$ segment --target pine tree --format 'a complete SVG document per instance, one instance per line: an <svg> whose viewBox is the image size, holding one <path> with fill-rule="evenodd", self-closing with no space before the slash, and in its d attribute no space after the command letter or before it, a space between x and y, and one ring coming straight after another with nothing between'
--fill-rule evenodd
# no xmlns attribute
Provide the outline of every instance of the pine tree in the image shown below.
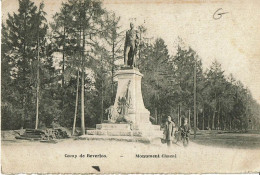
<svg viewBox="0 0 260 175"><path fill-rule="evenodd" d="M62 5L61 12L56 15L56 19L63 19L57 31L61 31L59 36L62 36L61 44L56 44L62 46L62 53L67 55L66 59L68 60L67 70L72 69L77 70L78 63L80 64L81 72L81 125L81 129L83 135L85 132L85 86L86 86L85 82L88 77L85 76L85 72L87 67L91 67L86 64L90 63L92 58L93 58L93 54L91 50L95 44L95 40L100 32L101 20L101 16L104 12L101 6L102 5L100 1L92 0L70 0ZM66 47L66 46L76 45L74 47ZM64 22L66 18L66 25ZM74 64L77 63L77 65ZM66 73L66 67L65 70Z"/></svg>
<svg viewBox="0 0 260 175"><path fill-rule="evenodd" d="M167 48L163 40L158 38L152 46L147 46L143 51L142 55L146 57L140 59L141 63L139 67L141 72L144 74L144 78L142 81L142 91L144 98L144 102L151 113L154 117L155 123L160 123L157 121L161 121L164 109L167 105L165 98L167 99L164 93L168 91L167 89L169 81L168 80L167 75L170 75L169 71L172 70L168 63L169 59L169 56Z"/></svg>
<svg viewBox="0 0 260 175"><path fill-rule="evenodd" d="M95 85L97 92L97 99L100 99L98 104L95 106L99 106L99 109L96 110L100 118L100 122L103 122L105 109L112 105L114 101L115 95L115 83L114 81L115 73L119 66L118 67L117 63L121 57L122 59L123 52L122 48L123 44L122 30L120 33L120 26L118 25L120 18L116 17L114 13L106 12L103 16L101 23L101 31L99 37L96 42L93 48L95 54L95 58L92 62L92 69L95 73L95 81L96 79Z"/></svg>
<svg viewBox="0 0 260 175"><path fill-rule="evenodd" d="M3 42L7 47L3 57L9 55L12 63L12 82L16 85L15 90L18 94L16 96L16 108L20 110L22 123L21 127L27 126L32 128L34 119L35 113L33 109L35 105L34 103L36 100L35 98L37 77L35 77L37 70L37 66L38 62L37 57L37 44L44 42L47 30L46 19L44 18L45 12L41 9L43 9L43 5L40 6L38 11L34 3L29 0L19 0L19 6L18 13L14 13L13 15L8 14L8 18L6 21L5 36L4 34ZM29 125L28 125L24 122L29 122ZM40 56L44 54L42 51ZM45 46L40 45L41 48Z"/></svg>

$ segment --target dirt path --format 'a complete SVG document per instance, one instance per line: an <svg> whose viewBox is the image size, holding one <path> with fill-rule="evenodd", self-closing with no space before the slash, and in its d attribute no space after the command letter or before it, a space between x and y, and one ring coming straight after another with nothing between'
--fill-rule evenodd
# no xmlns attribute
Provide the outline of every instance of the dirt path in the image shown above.
<svg viewBox="0 0 260 175"><path fill-rule="evenodd" d="M28 173L37 172L60 173L64 172L71 173L99 173L91 166L99 166L102 173L121 173L125 172L132 173L198 173L200 172L209 173L217 172L222 173L248 172L260 172L260 149L238 149L222 148L200 145L192 142L187 148L180 146L174 145L169 149L166 145L158 144L147 144L128 142L96 141L77 140L69 139L58 142L57 144L23 141L14 142L8 141L2 142L2 171L6 173L10 172L15 173L19 172ZM159 155L159 158L145 158L146 155ZM76 155L77 157L69 157L69 155ZM81 159L80 154L86 155ZM98 155L95 157L86 157L93 155ZM167 157L165 156L171 156L171 158Z"/></svg>

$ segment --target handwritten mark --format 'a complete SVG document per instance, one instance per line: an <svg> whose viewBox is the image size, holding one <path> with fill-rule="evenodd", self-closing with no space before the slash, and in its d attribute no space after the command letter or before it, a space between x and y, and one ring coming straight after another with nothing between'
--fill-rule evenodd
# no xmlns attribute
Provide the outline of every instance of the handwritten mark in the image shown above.
<svg viewBox="0 0 260 175"><path fill-rule="evenodd" d="M92 168L93 168L99 172L100 172L100 170L99 166L92 166Z"/></svg>
<svg viewBox="0 0 260 175"><path fill-rule="evenodd" d="M224 9L220 8L218 9L217 9L213 15L213 19L217 20L221 18L222 18L223 15L228 13L230 12L220 12L223 11L223 10Z"/></svg>

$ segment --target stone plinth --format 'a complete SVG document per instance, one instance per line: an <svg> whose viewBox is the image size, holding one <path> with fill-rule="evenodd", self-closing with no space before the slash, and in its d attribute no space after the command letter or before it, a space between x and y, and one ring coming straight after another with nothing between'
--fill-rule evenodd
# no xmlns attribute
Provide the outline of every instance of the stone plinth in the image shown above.
<svg viewBox="0 0 260 175"><path fill-rule="evenodd" d="M143 76L139 71L138 69L120 69L116 74L116 79L118 83L117 93L116 96L114 106L115 109L118 109L119 99L126 96L126 93L130 93L128 95L130 99L130 103L129 106L127 119L133 123L135 127L147 125L151 125L151 123L149 119L150 117L150 112L145 108L141 91L141 80Z"/></svg>
<svg viewBox="0 0 260 175"><path fill-rule="evenodd" d="M84 140L99 140L120 141L133 142L154 143L160 143L160 138L162 138L163 134L164 133L160 130L160 126L155 125L151 125L150 130L132 129L131 128L130 124L98 124L96 130L88 130L86 131L86 135L80 136L79 139Z"/></svg>
<svg viewBox="0 0 260 175"><path fill-rule="evenodd" d="M101 124L97 124L96 127L97 130L130 130L130 125L128 124L113 124L107 123L103 123Z"/></svg>
<svg viewBox="0 0 260 175"><path fill-rule="evenodd" d="M162 131L160 131L160 126L158 125L150 125L150 127L145 129L144 128L140 129L131 129L131 125L129 124L97 124L96 126L96 130L88 130L86 131L87 135L94 135L113 136L125 136L144 137L161 137L162 135Z"/></svg>

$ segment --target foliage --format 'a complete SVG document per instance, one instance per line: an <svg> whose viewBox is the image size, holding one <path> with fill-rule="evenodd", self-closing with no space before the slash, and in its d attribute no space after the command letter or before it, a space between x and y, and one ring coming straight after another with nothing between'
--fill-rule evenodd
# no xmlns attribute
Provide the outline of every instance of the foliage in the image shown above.
<svg viewBox="0 0 260 175"><path fill-rule="evenodd" d="M52 24L48 24L45 15L43 2L39 7L29 0L19 0L19 10L12 15L9 14L7 19L2 25L2 50L1 54L2 60L1 68L2 92L2 129L33 128L35 124L36 108L36 87L38 81L40 82L39 111L40 127L51 127L54 123L72 128L74 112L77 116L76 126L80 126L81 120L79 112L84 116L86 127L93 127L107 118L105 110L114 103L116 91L115 73L119 68L123 58L124 31L120 27L120 18L113 13L105 10L102 6L102 2L97 0L69 0L63 3L59 12L54 15ZM138 68L143 75L142 84L142 92L145 105L155 119L154 124L160 124L165 121L166 116L171 115L176 123L180 125L180 117L188 117L192 120L190 122L193 126L194 98L194 71L196 71L198 129L207 129L237 130L260 129L260 106L253 98L250 92L241 82L236 80L232 75L227 76L219 63L215 60L208 69L203 71L202 61L196 51L189 47L183 47L181 42L176 48L177 53L173 55L169 54L167 46L161 38L148 42L143 36L147 30L144 26L139 26L141 38L140 47L137 57ZM78 92L79 97L84 93L82 100L75 101ZM59 65L54 64L54 58L59 59ZM79 83L77 92L77 75L79 75ZM40 61L37 61L38 45ZM36 77L39 63L39 79Z"/></svg>

